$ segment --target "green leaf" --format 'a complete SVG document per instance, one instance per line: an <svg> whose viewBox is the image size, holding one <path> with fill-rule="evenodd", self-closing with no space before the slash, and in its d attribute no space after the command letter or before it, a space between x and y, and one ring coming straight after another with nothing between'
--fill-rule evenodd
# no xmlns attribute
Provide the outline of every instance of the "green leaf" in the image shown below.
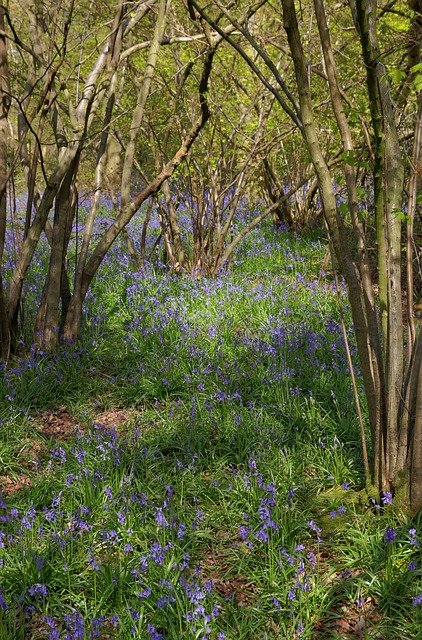
<svg viewBox="0 0 422 640"><path fill-rule="evenodd" d="M394 209L392 213L399 221L405 223L407 222L409 218L407 214L401 209Z"/></svg>
<svg viewBox="0 0 422 640"><path fill-rule="evenodd" d="M342 152L341 156L345 163L351 166L357 166L357 162L354 151L349 150L345 150L347 151Z"/></svg>
<svg viewBox="0 0 422 640"><path fill-rule="evenodd" d="M416 73L420 71L422 71L422 62L420 62L410 68L411 73Z"/></svg>
<svg viewBox="0 0 422 640"><path fill-rule="evenodd" d="M393 67L388 70L388 74L393 84L396 85L400 84L405 77L405 72L401 69L397 67Z"/></svg>

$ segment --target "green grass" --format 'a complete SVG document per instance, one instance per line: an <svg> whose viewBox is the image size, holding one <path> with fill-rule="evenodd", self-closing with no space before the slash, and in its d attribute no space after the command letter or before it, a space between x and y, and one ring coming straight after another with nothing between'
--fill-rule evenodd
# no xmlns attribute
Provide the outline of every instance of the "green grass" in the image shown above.
<svg viewBox="0 0 422 640"><path fill-rule="evenodd" d="M231 272L209 281L165 276L158 269L135 275L116 268L121 258L117 247L99 275L87 304L84 336L77 346L63 348L53 355L28 354L3 373L0 438L1 482L4 488L25 477L32 483L4 496L0 509L0 636L1 640L112 638L184 638L237 639L422 638L421 606L411 604L421 591L420 520L410 521L392 505L373 508L364 491L358 427L342 345L337 302L330 279L319 275L325 245L317 238L302 238L268 228L246 240ZM101 425L101 416L116 409L130 410L117 426ZM56 432L44 428L52 411L66 424ZM67 433L66 419L80 427L77 433ZM396 532L394 539L384 539L388 526Z"/></svg>

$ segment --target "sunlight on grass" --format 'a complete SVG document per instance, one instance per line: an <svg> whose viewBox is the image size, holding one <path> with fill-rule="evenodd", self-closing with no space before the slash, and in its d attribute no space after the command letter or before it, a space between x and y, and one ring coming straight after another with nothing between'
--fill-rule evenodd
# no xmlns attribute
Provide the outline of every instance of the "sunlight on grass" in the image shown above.
<svg viewBox="0 0 422 640"><path fill-rule="evenodd" d="M158 265L148 265L140 274L119 268L123 254L116 245L94 285L88 303L83 341L51 355L27 351L2 374L0 452L2 497L0 503L0 636L1 640L112 638L209 638L213 640L249 638L417 638L422 624L420 522L409 522L390 505L372 503L364 492L358 433L333 284L320 270L325 246L316 238L303 238L269 226L245 240L231 271L209 280L170 276ZM123 416L118 425L112 421L120 408ZM110 409L111 425L100 422Z"/></svg>

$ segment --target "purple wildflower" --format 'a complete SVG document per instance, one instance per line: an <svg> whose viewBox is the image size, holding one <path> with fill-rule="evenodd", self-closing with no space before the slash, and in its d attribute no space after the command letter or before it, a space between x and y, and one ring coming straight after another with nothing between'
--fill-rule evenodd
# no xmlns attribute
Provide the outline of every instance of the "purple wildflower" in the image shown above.
<svg viewBox="0 0 422 640"><path fill-rule="evenodd" d="M114 614L111 616L109 621L113 628L117 628L117 627L119 624L120 620L118 614Z"/></svg>
<svg viewBox="0 0 422 640"><path fill-rule="evenodd" d="M397 534L397 533L394 528L390 527L387 527L384 535L384 539L387 544L392 544L396 538Z"/></svg>
<svg viewBox="0 0 422 640"><path fill-rule="evenodd" d="M265 528L264 527L260 529L259 529L257 533L255 535L256 539L264 543L268 543L269 539L268 533L267 532Z"/></svg>
<svg viewBox="0 0 422 640"><path fill-rule="evenodd" d="M61 447L57 447L57 448L51 450L50 452L50 456L52 460L54 460L59 463L65 463L67 458L66 457L66 452Z"/></svg>
<svg viewBox="0 0 422 640"><path fill-rule="evenodd" d="M90 631L89 638L94 640L100 637L102 627L103 627L104 622L104 618L105 617L101 616L96 618L92 618L91 623L91 627Z"/></svg>
<svg viewBox="0 0 422 640"><path fill-rule="evenodd" d="M415 607L419 605L422 605L422 593L419 594L419 595L414 598L413 597L412 603Z"/></svg>
<svg viewBox="0 0 422 640"><path fill-rule="evenodd" d="M156 511L155 519L158 526L161 527L165 527L169 526L169 524L165 516L161 507L158 507Z"/></svg>
<svg viewBox="0 0 422 640"><path fill-rule="evenodd" d="M150 596L152 591L150 587L146 587L146 588L139 592L138 592L137 596L141 599L146 599Z"/></svg>
<svg viewBox="0 0 422 640"><path fill-rule="evenodd" d="M125 514L123 512L119 511L116 514L118 520L121 525L125 524L126 520Z"/></svg>
<svg viewBox="0 0 422 640"><path fill-rule="evenodd" d="M73 640L84 640L85 634L85 624L84 620L81 615L78 611L74 611L71 613L67 613L64 617L63 615L63 620L66 626L66 629L72 633L72 635L68 634Z"/></svg>
<svg viewBox="0 0 422 640"><path fill-rule="evenodd" d="M409 529L410 543L410 544L414 546L419 547L420 545L419 541L416 535L416 529L412 528L413 529Z"/></svg>
<svg viewBox="0 0 422 640"><path fill-rule="evenodd" d="M243 541L247 540L249 532L249 530L247 526L243 525L239 528L239 536Z"/></svg>
<svg viewBox="0 0 422 640"><path fill-rule="evenodd" d="M88 562L91 567L96 571L99 571L101 567L100 566L93 555L91 554L89 554Z"/></svg>
<svg viewBox="0 0 422 640"><path fill-rule="evenodd" d="M28 588L28 592L30 596L47 597L48 590L47 589L46 585L39 583L37 583Z"/></svg>
<svg viewBox="0 0 422 640"><path fill-rule="evenodd" d="M164 637L163 636L161 633L157 632L155 627L153 625L149 624L147 626L147 631L151 640L160 640Z"/></svg>
<svg viewBox="0 0 422 640"><path fill-rule="evenodd" d="M392 503L392 499L393 499L392 493L387 491L383 493L381 500L384 505L388 505Z"/></svg>

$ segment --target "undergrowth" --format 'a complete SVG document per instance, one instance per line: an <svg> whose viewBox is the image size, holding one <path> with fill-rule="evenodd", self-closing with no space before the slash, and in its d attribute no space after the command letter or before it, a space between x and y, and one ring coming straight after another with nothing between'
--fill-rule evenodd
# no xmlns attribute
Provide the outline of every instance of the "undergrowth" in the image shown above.
<svg viewBox="0 0 422 640"><path fill-rule="evenodd" d="M115 245L86 300L84 335L76 346L63 346L54 354L36 352L24 338L21 355L2 374L0 450L2 496L0 502L0 636L1 640L113 638L150 640L184 638L236 639L263 638L422 638L420 521L409 521L385 496L382 504L364 492L358 428L339 322L338 302L331 278L320 271L325 248L320 238L302 237L267 225L247 238L230 270L211 280L168 275L160 265L151 264L134 274L121 245ZM26 296L27 317L34 313L43 266L41 253ZM50 432L43 427L50 416L67 416L71 428ZM117 425L101 423L101 416L118 409L128 413Z"/></svg>

